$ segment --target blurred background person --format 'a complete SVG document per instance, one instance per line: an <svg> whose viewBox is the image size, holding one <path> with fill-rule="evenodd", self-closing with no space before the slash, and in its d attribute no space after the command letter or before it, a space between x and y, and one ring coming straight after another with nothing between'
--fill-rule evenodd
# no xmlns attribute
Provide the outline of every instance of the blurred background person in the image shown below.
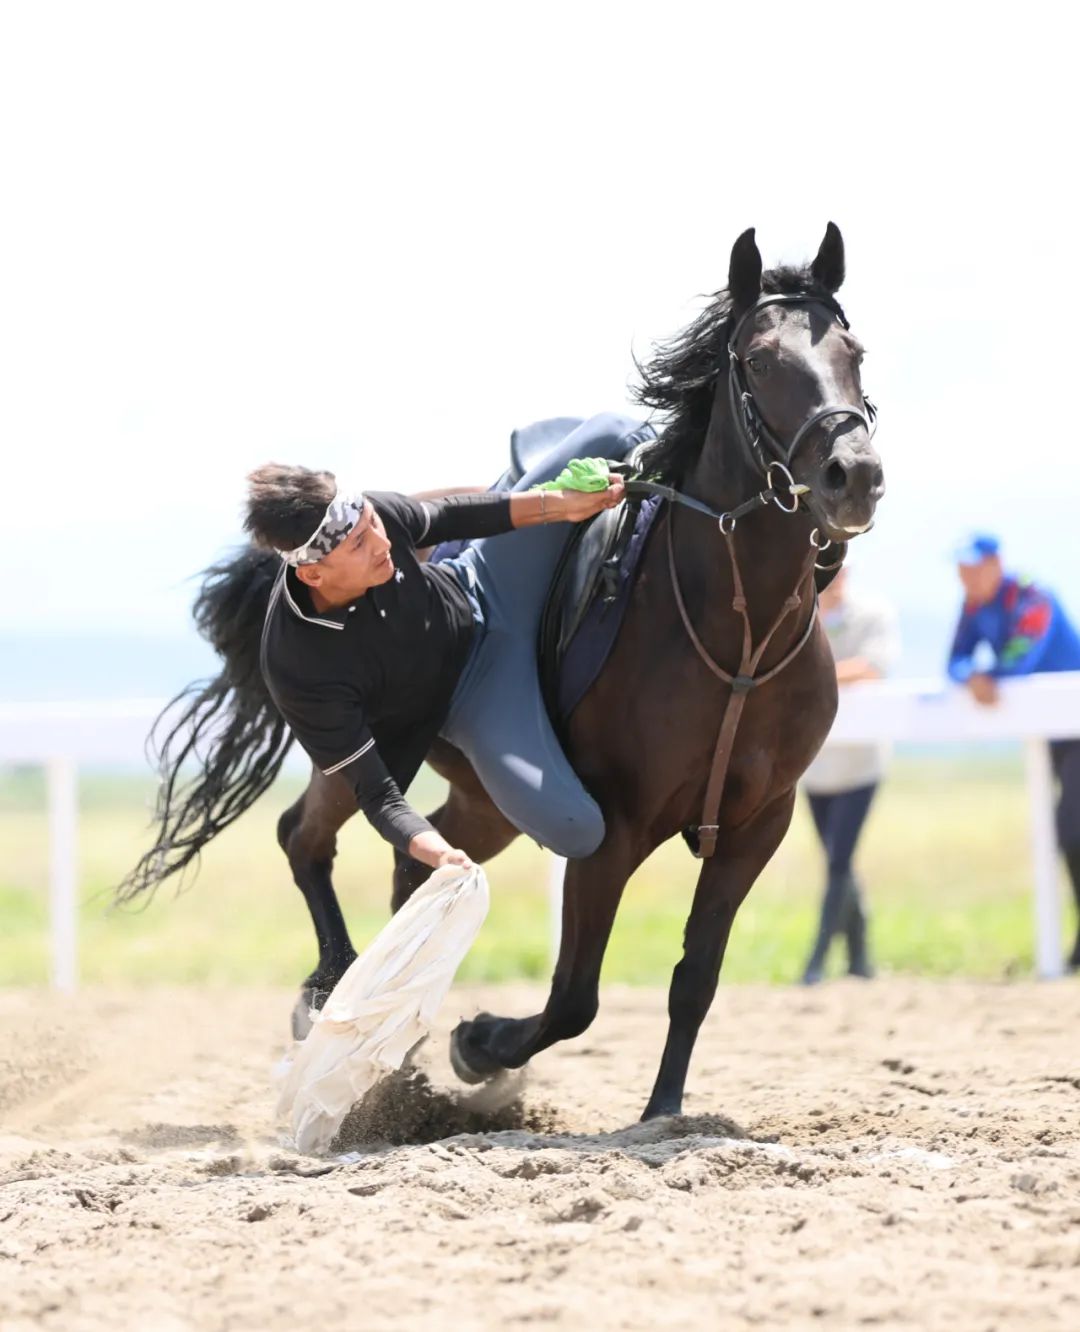
<svg viewBox="0 0 1080 1332"><path fill-rule="evenodd" d="M830 943L841 932L846 940L849 974L865 978L874 976L867 939L867 914L861 887L851 865L856 846L884 769L889 747L879 744L835 744L827 742L802 779L815 825L825 853L827 872L817 937L801 978L805 985L822 981ZM881 678L888 672L900 652L895 612L887 603L851 587L846 569L842 568L820 596L820 613L836 662L838 684L843 687L856 681Z"/></svg>
<svg viewBox="0 0 1080 1332"><path fill-rule="evenodd" d="M998 698L998 679L1041 672L1080 671L1080 637L1055 594L1026 577L1004 572L997 536L978 532L956 551L956 563L965 598L949 656L948 673L952 680L967 687L979 704L994 705ZM1065 964L1072 970L1080 969L1080 738L1052 741L1051 756L1060 791L1056 815L1058 839L1068 868L1078 912L1077 936Z"/></svg>

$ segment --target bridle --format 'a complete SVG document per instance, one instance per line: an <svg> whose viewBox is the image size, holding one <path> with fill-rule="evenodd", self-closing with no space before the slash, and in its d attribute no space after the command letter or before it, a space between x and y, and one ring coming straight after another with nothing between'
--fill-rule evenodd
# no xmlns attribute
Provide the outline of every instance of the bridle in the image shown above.
<svg viewBox="0 0 1080 1332"><path fill-rule="evenodd" d="M850 326L839 304L820 294L764 294L739 317L729 337L727 346L729 362L728 385L729 408L736 433L752 471L765 481L765 488L733 509L722 512L669 486L636 477L627 481L627 494L654 494L717 520L723 533L732 532L739 519L771 502L784 513L795 514L810 487L796 483L790 470L797 451L815 425L829 416L855 417L864 425L870 438L876 433L878 410L871 400L863 394L862 406L829 404L815 411L802 422L786 448L768 426L748 384L737 346L746 323L761 309L771 305L821 306L834 316L846 331ZM821 540L815 529L810 541L822 551L832 543ZM822 569L835 567L817 565Z"/></svg>
<svg viewBox="0 0 1080 1332"><path fill-rule="evenodd" d="M731 414L740 440L752 468L767 478L770 460L766 458L764 445L772 455L771 465L781 465L788 476L796 452L810 430L820 421L831 416L857 417L872 438L876 430L877 408L864 394L861 408L848 404L825 406L812 413L800 425L786 448L768 427L747 382L744 366L737 349L744 326L760 310L770 305L801 306L819 305L831 313L846 331L850 326L840 306L826 297L806 294L764 295L739 318L728 341L729 370L728 383Z"/></svg>
<svg viewBox="0 0 1080 1332"><path fill-rule="evenodd" d="M721 722L707 785L701 823L683 832L694 854L703 859L715 853L719 830L718 819L736 734L748 693L777 676L797 657L813 634L817 618L817 594L813 579L815 568L830 573L844 561L846 542L835 564L817 564L818 555L831 544L814 527L792 594L786 598L763 638L755 645L733 535L739 519L772 503L784 513L795 514L810 488L796 483L790 469L798 449L816 423L830 416L856 417L872 437L876 429L877 409L864 394L862 408L847 404L823 406L801 423L786 448L767 425L747 381L737 345L747 320L768 305L822 305L847 329L849 325L839 305L822 295L764 295L737 320L728 341L729 368L728 381L730 412L750 467L766 482L763 490L729 511L718 512L706 504L671 487L637 478L627 481L627 493L653 494L716 519L728 551L733 577L733 609L742 619L743 639L740 666L733 675L716 662L696 632L685 605L676 565L673 540L674 508L667 510L667 549L670 580L680 618L697 653L711 673L732 689ZM760 675L756 671L770 642L784 621L803 605L803 586L809 580L815 599L804 630L780 662Z"/></svg>

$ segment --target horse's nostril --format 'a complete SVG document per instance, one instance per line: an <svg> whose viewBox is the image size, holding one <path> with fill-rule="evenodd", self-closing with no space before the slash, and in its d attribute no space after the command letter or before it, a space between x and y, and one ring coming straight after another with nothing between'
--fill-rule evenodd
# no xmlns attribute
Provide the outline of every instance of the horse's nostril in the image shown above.
<svg viewBox="0 0 1080 1332"><path fill-rule="evenodd" d="M873 487L875 491L883 490L884 484L883 468L879 467L875 469L873 477Z"/></svg>
<svg viewBox="0 0 1080 1332"><path fill-rule="evenodd" d="M847 483L847 473L843 466L837 461L832 461L827 467L824 474L824 481L827 488L833 491L839 491L845 488Z"/></svg>

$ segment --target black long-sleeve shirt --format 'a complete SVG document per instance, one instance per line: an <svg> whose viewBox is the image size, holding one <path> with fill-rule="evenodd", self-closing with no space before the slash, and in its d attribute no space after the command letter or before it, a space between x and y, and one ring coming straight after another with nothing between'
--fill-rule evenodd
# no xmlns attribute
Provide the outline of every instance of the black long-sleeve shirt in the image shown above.
<svg viewBox="0 0 1080 1332"><path fill-rule="evenodd" d="M326 775L341 771L354 788L360 809L383 837L403 852L414 835L432 827L403 797L440 728L467 657L474 628L473 610L454 572L440 565L420 564L413 551L420 546L501 534L511 529L509 494L492 492L418 501L394 492L366 494L385 524L396 572L390 583L371 589L348 606L316 613L307 588L286 565L272 593L262 635L261 668L274 702L315 765Z"/></svg>

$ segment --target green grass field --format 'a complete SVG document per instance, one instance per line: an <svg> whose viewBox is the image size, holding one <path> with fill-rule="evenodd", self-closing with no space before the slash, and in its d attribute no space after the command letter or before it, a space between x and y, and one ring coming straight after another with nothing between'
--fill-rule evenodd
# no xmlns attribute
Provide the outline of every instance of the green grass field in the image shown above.
<svg viewBox="0 0 1080 1332"><path fill-rule="evenodd" d="M1008 753L979 758L897 758L873 811L860 850L859 867L870 894L875 957L882 970L995 978L1030 972L1032 964L1032 915L1026 802L1019 760ZM310 922L273 837L276 817L300 786L287 777L205 852L200 874L178 895L168 887L143 911L109 910L109 892L143 847L152 787L140 779L86 774L81 781L81 973L85 981L119 983L194 982L296 982L311 968L315 954ZM724 979L788 982L797 976L814 930L822 870L809 818L801 803L790 834L739 913L725 961ZM0 984L37 984L47 978L47 828L42 774L30 770L0 774ZM642 867L627 889L606 962L605 979L636 983L665 983L679 955L682 931L696 876L696 865L680 842L663 847ZM547 976L549 971L545 857L522 840L488 866L493 901L490 915L461 975L486 980ZM360 819L342 834L336 879L355 942L361 948L387 918L390 852ZM421 809L438 802L438 782L425 775L413 792Z"/></svg>

